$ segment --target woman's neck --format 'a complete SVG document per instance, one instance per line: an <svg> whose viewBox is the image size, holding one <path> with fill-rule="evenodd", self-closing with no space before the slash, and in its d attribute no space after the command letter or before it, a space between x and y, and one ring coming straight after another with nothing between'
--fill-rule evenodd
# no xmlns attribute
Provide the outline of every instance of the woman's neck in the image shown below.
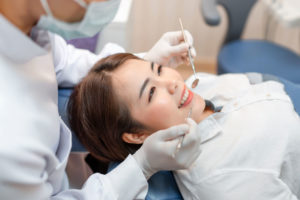
<svg viewBox="0 0 300 200"><path fill-rule="evenodd" d="M209 116L214 113L214 109L213 111L210 107L206 107L199 119L198 118L199 122L200 122Z"/></svg>
<svg viewBox="0 0 300 200"><path fill-rule="evenodd" d="M0 11L3 16L9 21L16 26L16 27L27 35L29 35L30 32L32 28L37 22L39 18L43 13L44 12L39 0L1 0L0 3Z"/></svg>

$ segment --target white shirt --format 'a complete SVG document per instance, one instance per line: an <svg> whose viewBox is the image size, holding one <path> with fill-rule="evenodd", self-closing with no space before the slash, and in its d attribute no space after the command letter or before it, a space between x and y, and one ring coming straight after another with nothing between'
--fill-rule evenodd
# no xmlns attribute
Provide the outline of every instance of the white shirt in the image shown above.
<svg viewBox="0 0 300 200"><path fill-rule="evenodd" d="M293 200L300 199L300 119L294 110L291 100L286 94L282 84L272 81L265 82L251 86L245 75L227 75L219 76L200 74L200 85L193 90L206 99L211 99L216 106L223 106L222 112L214 113L198 124L198 131L202 138L202 153L190 169L175 172L175 177L184 199L211 200ZM187 84L191 84L191 78Z"/></svg>
<svg viewBox="0 0 300 200"><path fill-rule="evenodd" d="M131 155L117 168L107 175L95 174L88 179L82 190L69 190L65 170L71 147L71 135L69 130L60 118L57 106L57 92L58 86L73 86L82 78L98 59L109 54L120 51L119 47L113 49L111 45L101 54L97 56L85 50L79 50L67 45L62 38L41 30L32 30L31 39L0 15L0 147L0 199L59 199L144 199L147 191L147 180Z"/></svg>

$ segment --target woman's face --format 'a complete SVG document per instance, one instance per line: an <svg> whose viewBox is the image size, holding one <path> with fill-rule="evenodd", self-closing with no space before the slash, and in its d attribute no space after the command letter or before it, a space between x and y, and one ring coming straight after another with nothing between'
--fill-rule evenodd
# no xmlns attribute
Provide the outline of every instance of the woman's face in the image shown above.
<svg viewBox="0 0 300 200"><path fill-rule="evenodd" d="M171 126L186 123L185 118L187 118L190 110L192 107L192 112L191 116L196 122L200 122L200 117L205 107L205 102L200 96L193 93L187 88L181 75L175 70L167 67L163 67L143 60L138 60L132 59L127 61L121 66L115 70L112 74L113 85L120 100L127 104L133 118L137 121L150 128L152 132L159 130L168 128Z"/></svg>

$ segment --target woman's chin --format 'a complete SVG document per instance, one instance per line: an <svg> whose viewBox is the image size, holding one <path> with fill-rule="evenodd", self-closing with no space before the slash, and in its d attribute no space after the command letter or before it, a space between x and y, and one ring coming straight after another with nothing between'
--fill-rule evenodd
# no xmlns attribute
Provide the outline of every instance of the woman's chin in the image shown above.
<svg viewBox="0 0 300 200"><path fill-rule="evenodd" d="M192 108L192 113L191 118L197 123L199 123L201 121L203 112L204 112L205 107L205 103L204 99L200 96L196 94L194 96Z"/></svg>

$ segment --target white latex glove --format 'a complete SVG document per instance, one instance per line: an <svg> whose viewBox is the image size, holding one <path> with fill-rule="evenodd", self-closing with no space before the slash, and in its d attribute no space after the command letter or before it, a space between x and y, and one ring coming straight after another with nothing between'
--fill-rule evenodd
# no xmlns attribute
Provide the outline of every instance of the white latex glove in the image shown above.
<svg viewBox="0 0 300 200"><path fill-rule="evenodd" d="M188 53L187 55L188 48L191 48L191 56L194 57L196 56L196 52L193 46L193 39L190 33L186 30L184 30L187 39L187 43L184 42L184 38L182 32L183 31L168 32L163 35L159 40L150 50L144 57L145 60L151 61L161 65L169 66L174 68L183 63L187 63L188 65Z"/></svg>
<svg viewBox="0 0 300 200"><path fill-rule="evenodd" d="M158 131L149 136L144 142L142 146L133 156L141 168L144 174L147 179L151 177L155 172L162 170L173 170L186 169L190 167L198 157L201 152L200 146L201 140L200 135L197 131L197 125L192 119L188 118L187 121L189 125L185 124L174 126L170 128L163 130ZM185 134L183 142L181 147L174 157L174 153L178 144L180 136L184 135Z"/></svg>

